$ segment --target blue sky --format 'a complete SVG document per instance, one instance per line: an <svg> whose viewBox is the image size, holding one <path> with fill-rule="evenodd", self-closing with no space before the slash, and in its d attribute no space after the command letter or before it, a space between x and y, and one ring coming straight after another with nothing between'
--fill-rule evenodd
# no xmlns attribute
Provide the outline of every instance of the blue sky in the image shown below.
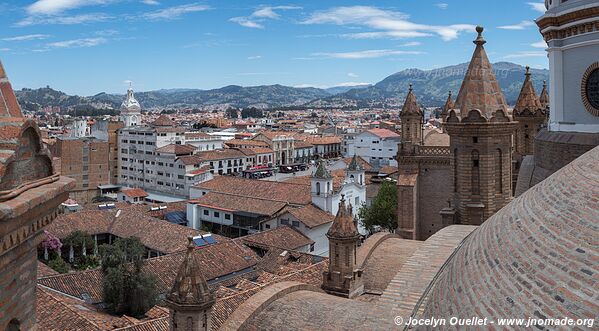
<svg viewBox="0 0 599 331"><path fill-rule="evenodd" d="M542 14L542 0L436 0L352 1L264 1L242 0L231 1L155 0L0 0L0 57L15 88L50 86L70 94L91 95L99 92L122 93L131 80L136 90L144 91L165 88L216 88L232 84L248 86L270 84L325 87L357 83L375 83L395 72L408 68L430 69L469 61L473 48L474 26L479 24L485 26L486 47L492 62L507 61L544 69L548 64L542 39L533 20Z"/></svg>

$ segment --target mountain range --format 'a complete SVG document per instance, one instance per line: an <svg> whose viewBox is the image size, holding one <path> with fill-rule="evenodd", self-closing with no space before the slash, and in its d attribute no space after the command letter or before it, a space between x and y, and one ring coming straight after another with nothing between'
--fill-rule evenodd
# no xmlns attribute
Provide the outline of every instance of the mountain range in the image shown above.
<svg viewBox="0 0 599 331"><path fill-rule="evenodd" d="M430 70L408 69L392 74L374 85L342 86L326 89L311 87L292 87L280 85L269 85L245 87L232 85L210 90L188 89L166 89L144 92L136 92L136 97L144 109L170 108L245 107L267 108L296 106L315 107L335 107L350 106L365 107L370 105L385 106L400 106L411 83L420 103L427 107L442 106L446 99L448 91L453 91L455 98L468 67L467 63ZM41 107L50 106L58 106L64 109L72 109L82 106L99 109L118 109L125 96L120 94L99 93L93 96L71 96L48 87L37 89L23 89L15 92L23 108L27 110L37 110ZM513 105L516 101L524 78L525 68L517 64L506 62L498 62L493 65L497 78L509 104ZM539 94L544 81L548 80L549 72L545 69L531 69L532 80Z"/></svg>

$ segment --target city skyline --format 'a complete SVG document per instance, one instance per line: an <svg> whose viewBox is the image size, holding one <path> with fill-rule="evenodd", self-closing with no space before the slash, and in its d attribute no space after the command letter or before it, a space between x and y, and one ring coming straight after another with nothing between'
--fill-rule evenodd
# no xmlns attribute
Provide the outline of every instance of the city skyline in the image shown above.
<svg viewBox="0 0 599 331"><path fill-rule="evenodd" d="M211 89L233 84L245 86L279 84L298 87L326 87L375 83L391 74L408 68L429 69L468 62L475 25L484 25L489 55L492 62L507 61L538 68L547 68L546 46L539 36L534 19L541 15L542 2L514 1L500 3L468 1L383 1L369 6L350 1L337 1L324 3L278 2L269 4L257 1L220 3L211 1L99 0L30 1L0 2L0 15L3 19L3 32L0 36L0 59L12 69L9 73L15 89L50 86L70 94L91 95L101 92L122 93L131 81L138 91L174 88ZM508 19L494 14L498 10L513 12Z"/></svg>

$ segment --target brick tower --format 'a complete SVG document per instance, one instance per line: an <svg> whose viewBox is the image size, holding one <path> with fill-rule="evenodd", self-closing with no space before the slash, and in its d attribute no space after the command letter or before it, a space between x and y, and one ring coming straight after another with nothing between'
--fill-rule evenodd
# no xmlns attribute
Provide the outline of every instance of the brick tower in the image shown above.
<svg viewBox="0 0 599 331"><path fill-rule="evenodd" d="M323 282L322 287L326 292L330 294L352 298L361 294L364 289L364 285L362 277L362 270L356 268L357 252L358 245L360 242L360 235L357 229L356 224L352 216L352 209L351 205L347 206L343 195L339 203L339 209L332 225L326 235L329 240L329 270L323 273Z"/></svg>
<svg viewBox="0 0 599 331"><path fill-rule="evenodd" d="M539 98L539 100L543 109L548 113L550 103L549 96L548 92L547 87L546 81L543 81L543 88Z"/></svg>
<svg viewBox="0 0 599 331"><path fill-rule="evenodd" d="M211 313L212 307L215 302L214 296L210 291L207 283L203 275L201 267L194 253L195 245L192 237L188 237L189 241L185 258L179 269L174 285L167 297L166 303L170 310L170 321L169 323L171 331L207 331L211 330Z"/></svg>
<svg viewBox="0 0 599 331"><path fill-rule="evenodd" d="M516 124L508 116L506 102L484 48L485 41L482 35L483 27L477 27L478 37L474 42L476 47L456 101L456 109L450 111L444 127L450 136L450 147L452 154L451 166L453 167L453 205L457 210L458 221L463 224L479 225L505 205L512 199L512 138Z"/></svg>
<svg viewBox="0 0 599 331"><path fill-rule="evenodd" d="M40 132L35 122L23 118L19 105L3 67L0 62L0 142L2 149L0 160L0 330L35 330L36 307L37 259L37 247L44 238L42 231L57 215L57 207L68 198L68 192L74 185L74 180L54 174L50 153L42 142Z"/></svg>
<svg viewBox="0 0 599 331"><path fill-rule="evenodd" d="M424 116L417 102L415 95L414 96L412 85L410 84L409 90L400 115L401 123L401 142L411 142L414 144L422 144L422 129Z"/></svg>
<svg viewBox="0 0 599 331"><path fill-rule="evenodd" d="M547 118L545 109L542 105L540 100L537 96L531 80L530 68L526 67L525 79L515 106L513 110L513 119L518 122L515 138L515 151L518 156L531 155L534 153L534 138L536 135L546 123Z"/></svg>
<svg viewBox="0 0 599 331"><path fill-rule="evenodd" d="M452 93L453 92L449 91L447 100L442 109L441 115L441 119L443 123L446 122L447 118L449 114L449 111L455 108L455 104L452 98Z"/></svg>

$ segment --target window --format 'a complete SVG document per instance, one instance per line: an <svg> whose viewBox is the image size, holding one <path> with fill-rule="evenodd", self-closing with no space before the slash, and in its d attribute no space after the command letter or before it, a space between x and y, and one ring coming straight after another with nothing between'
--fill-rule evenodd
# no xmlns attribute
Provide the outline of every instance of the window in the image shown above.
<svg viewBox="0 0 599 331"><path fill-rule="evenodd" d="M497 149L497 154L498 158L496 162L496 190L498 193L502 193L503 191L502 183L503 179L503 175L502 171L503 165L503 158L501 149Z"/></svg>
<svg viewBox="0 0 599 331"><path fill-rule="evenodd" d="M473 137L473 143L478 143L478 137Z"/></svg>
<svg viewBox="0 0 599 331"><path fill-rule="evenodd" d="M209 215L209 211L205 209L204 211L203 209L203 213L206 217L207 216Z"/></svg>
<svg viewBox="0 0 599 331"><path fill-rule="evenodd" d="M289 220L285 219L281 219L281 224L284 225L289 225Z"/></svg>
<svg viewBox="0 0 599 331"><path fill-rule="evenodd" d="M226 220L230 220L231 218L231 214L225 214L225 216L224 216Z"/></svg>
<svg viewBox="0 0 599 331"><path fill-rule="evenodd" d="M266 224L264 225L265 229L270 229L271 228L270 224Z"/></svg>
<svg viewBox="0 0 599 331"><path fill-rule="evenodd" d="M471 154L472 162L471 184L472 188L472 194L477 195L481 194L480 193L480 176L479 157L479 153L477 150L473 150Z"/></svg>
<svg viewBox="0 0 599 331"><path fill-rule="evenodd" d="M292 226L295 227L299 227L300 225L299 221L292 221Z"/></svg>
<svg viewBox="0 0 599 331"><path fill-rule="evenodd" d="M313 252L315 247L315 243L311 243L310 248L310 252Z"/></svg>
<svg viewBox="0 0 599 331"><path fill-rule="evenodd" d="M316 195L320 195L321 193L320 183L318 181L316 184Z"/></svg>
<svg viewBox="0 0 599 331"><path fill-rule="evenodd" d="M220 217L220 213L215 211L214 210L213 216L219 218Z"/></svg>

